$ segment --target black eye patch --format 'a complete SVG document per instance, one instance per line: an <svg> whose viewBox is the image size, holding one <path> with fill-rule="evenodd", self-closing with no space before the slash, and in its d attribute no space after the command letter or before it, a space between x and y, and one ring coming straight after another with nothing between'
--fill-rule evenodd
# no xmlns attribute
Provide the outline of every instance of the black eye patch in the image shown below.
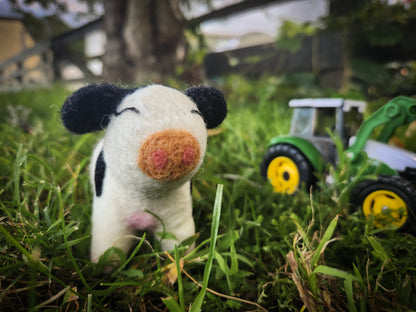
<svg viewBox="0 0 416 312"><path fill-rule="evenodd" d="M201 112L197 110L191 110L191 113L193 113L197 114L203 118L204 118Z"/></svg>
<svg viewBox="0 0 416 312"><path fill-rule="evenodd" d="M128 107L124 109L119 112L115 112L114 114L116 117L127 111L132 111L138 114L140 114L140 112L137 108L133 107Z"/></svg>

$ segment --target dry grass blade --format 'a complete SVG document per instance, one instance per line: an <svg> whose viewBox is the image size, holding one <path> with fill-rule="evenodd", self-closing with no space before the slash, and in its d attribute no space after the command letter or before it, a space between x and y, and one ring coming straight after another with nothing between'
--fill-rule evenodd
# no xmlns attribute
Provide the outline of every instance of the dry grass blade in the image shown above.
<svg viewBox="0 0 416 312"><path fill-rule="evenodd" d="M317 311L317 306L313 298L310 294L310 290L306 288L300 279L298 275L298 265L293 251L290 251L287 255L286 257L292 272L291 276L294 283L295 283L297 290L298 288L299 295L305 306L308 311Z"/></svg>
<svg viewBox="0 0 416 312"><path fill-rule="evenodd" d="M48 305L48 304L53 302L65 294L65 293L72 287L68 286L66 287L53 296L51 297L47 300L36 306L35 308L38 309L44 306Z"/></svg>

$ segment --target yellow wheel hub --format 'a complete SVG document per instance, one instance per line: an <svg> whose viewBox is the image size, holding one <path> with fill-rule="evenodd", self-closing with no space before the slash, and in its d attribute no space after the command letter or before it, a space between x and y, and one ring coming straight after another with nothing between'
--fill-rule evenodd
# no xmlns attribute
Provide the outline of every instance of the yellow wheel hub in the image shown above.
<svg viewBox="0 0 416 312"><path fill-rule="evenodd" d="M292 194L297 190L300 182L300 175L299 170L297 166L290 158L284 156L280 156L273 159L270 163L267 169L267 177L272 185L274 192Z"/></svg>
<svg viewBox="0 0 416 312"><path fill-rule="evenodd" d="M407 207L405 202L395 193L391 191L387 190L378 190L369 194L365 199L362 206L365 217L368 218L373 214L375 225L379 228L387 227L389 225L393 225L399 227L403 226L407 219Z"/></svg>

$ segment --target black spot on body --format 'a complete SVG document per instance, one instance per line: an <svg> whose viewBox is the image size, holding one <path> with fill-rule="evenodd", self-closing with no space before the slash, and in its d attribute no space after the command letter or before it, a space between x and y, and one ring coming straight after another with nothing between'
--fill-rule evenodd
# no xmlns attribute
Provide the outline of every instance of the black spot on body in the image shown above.
<svg viewBox="0 0 416 312"><path fill-rule="evenodd" d="M103 154L103 151L101 151L97 159L95 169L94 180L96 195L98 197L100 197L102 193L103 186L103 182L105 175L106 165Z"/></svg>

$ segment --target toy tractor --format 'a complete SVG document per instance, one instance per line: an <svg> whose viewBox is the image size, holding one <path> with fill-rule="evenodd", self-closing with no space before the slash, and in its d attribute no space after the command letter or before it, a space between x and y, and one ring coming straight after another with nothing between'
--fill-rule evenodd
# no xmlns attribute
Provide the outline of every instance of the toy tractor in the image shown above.
<svg viewBox="0 0 416 312"><path fill-rule="evenodd" d="M340 99L297 99L289 101L289 106L294 108L289 135L276 137L271 140L261 166L261 174L271 182L274 192L293 194L301 188L308 190L316 181L316 176L324 172L326 164L337 165L338 155L335 143L328 134L328 129L338 135L344 145L345 152L353 165L352 180L360 168L366 167L366 173L377 176L377 179L370 179L359 182L352 192L350 202L362 211L366 218L373 218L375 225L380 228L395 226L400 231L416 230L416 154L401 148L392 146L387 144L397 127L408 124L416 119L416 101L406 97L396 97L378 110L363 122L363 114L366 104L365 102ZM380 126L381 130L376 140L369 139L374 130Z"/></svg>

